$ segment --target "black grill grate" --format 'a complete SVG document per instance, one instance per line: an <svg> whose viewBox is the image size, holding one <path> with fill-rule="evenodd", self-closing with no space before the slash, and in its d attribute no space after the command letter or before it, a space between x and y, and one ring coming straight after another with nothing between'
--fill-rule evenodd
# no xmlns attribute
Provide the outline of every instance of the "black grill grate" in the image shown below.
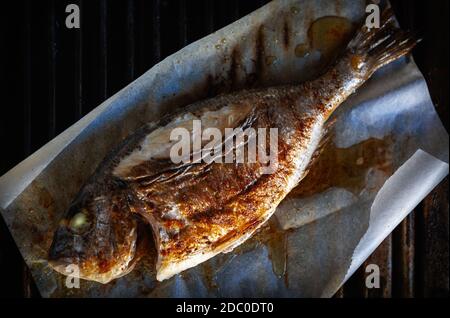
<svg viewBox="0 0 450 318"><path fill-rule="evenodd" d="M0 110L0 130L3 147L1 152L0 175L28 156L110 96L139 76L163 58L192 42L247 14L269 1L263 0L93 0L17 0L2 3L1 45L4 56L1 65L3 97ZM367 263L378 263L382 270L382 289L368 292L364 287L364 272L360 270L338 293L338 297L358 296L363 297L428 295L432 294L448 296L448 193L448 180L433 194L387 239ZM398 0L392 1L404 25L420 29L426 38L423 45L416 52L416 59L426 75L430 75L433 96L439 104L438 110L448 127L448 1L435 1L426 4L422 1ZM2 219L0 225L0 272L5 274L0 289L0 294L7 296L38 296L37 290ZM80 6L81 13L81 29L66 29L65 24L65 7L72 2ZM446 18L434 19L444 14Z"/></svg>

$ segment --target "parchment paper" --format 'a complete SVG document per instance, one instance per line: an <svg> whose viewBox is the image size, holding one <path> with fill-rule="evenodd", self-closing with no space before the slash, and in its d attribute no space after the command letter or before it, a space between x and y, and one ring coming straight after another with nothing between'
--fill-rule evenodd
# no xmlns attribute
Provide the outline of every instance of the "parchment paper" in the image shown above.
<svg viewBox="0 0 450 318"><path fill-rule="evenodd" d="M448 136L434 110L424 79L411 59L404 59L381 70L337 111L331 141L326 145L325 154L301 185L284 200L268 224L250 240L230 253L217 256L209 261L161 283L156 282L154 269L155 255L151 240L144 249L144 257L131 273L106 285L81 280L79 289L65 287L66 278L47 267L46 257L53 233L62 214L88 177L112 147L145 122L157 119L162 114L205 97L242 88L299 82L316 76L323 65L321 52L312 50L305 54L298 54L298 46L308 42L307 33L311 23L324 16L341 16L357 24L365 14L365 1L286 0L272 2L240 20L186 47L158 64L134 82L103 103L78 122L0 178L0 205L2 214L28 266L43 297L145 297L149 296L192 297L220 296L231 297L330 297L409 212L448 174Z"/></svg>

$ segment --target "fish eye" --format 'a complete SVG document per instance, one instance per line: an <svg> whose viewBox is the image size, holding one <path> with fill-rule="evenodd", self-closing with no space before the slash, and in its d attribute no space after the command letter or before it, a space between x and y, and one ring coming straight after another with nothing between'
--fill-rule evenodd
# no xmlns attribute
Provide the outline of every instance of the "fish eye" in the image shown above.
<svg viewBox="0 0 450 318"><path fill-rule="evenodd" d="M69 225L70 230L77 234L82 234L86 232L91 226L91 219L87 210L83 208L78 212L74 215L72 217L70 220Z"/></svg>

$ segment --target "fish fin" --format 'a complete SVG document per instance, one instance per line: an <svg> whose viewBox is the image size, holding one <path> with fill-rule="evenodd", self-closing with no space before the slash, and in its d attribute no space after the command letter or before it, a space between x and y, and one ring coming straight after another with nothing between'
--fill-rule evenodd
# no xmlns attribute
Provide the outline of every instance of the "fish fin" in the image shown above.
<svg viewBox="0 0 450 318"><path fill-rule="evenodd" d="M201 155L195 160L192 148L189 154L191 161L187 162L174 163L170 158L152 158L145 161L138 162L134 165L126 168L125 172L116 173L115 176L124 181L139 184L143 186L177 180L182 177L199 175L207 171L213 162L208 162L204 160L204 149L202 148L196 153ZM252 108L248 114L232 128L240 128L244 131L252 126L256 119L255 108ZM227 149L225 145L226 141L223 137L222 141L215 146L214 148ZM238 146L233 141L233 148L231 151L236 152ZM247 139L243 145L238 145L241 147L248 143ZM222 157L226 157L226 153L222 153Z"/></svg>
<svg viewBox="0 0 450 318"><path fill-rule="evenodd" d="M327 123L323 131L321 139L316 149L312 155L310 160L307 166L304 171L302 176L298 183L299 183L306 177L313 166L317 163L318 159L326 148L327 148L332 141L332 140L334 136L334 132L332 129L333 124L336 122L336 118L331 121Z"/></svg>
<svg viewBox="0 0 450 318"><path fill-rule="evenodd" d="M322 134L322 139L325 138L329 138L329 136L334 126L334 125L337 121L337 117L336 116L332 116L334 117L331 117L325 122Z"/></svg>
<svg viewBox="0 0 450 318"><path fill-rule="evenodd" d="M420 40L418 39L409 32L401 30L397 25L393 12L391 8L387 8L382 12L380 24L379 28L368 29L366 25L361 28L350 42L347 49L355 58L352 62L353 66L357 68L361 65L367 65L367 71L369 76L378 69L391 62L409 53ZM360 63L358 61L358 57L361 58Z"/></svg>

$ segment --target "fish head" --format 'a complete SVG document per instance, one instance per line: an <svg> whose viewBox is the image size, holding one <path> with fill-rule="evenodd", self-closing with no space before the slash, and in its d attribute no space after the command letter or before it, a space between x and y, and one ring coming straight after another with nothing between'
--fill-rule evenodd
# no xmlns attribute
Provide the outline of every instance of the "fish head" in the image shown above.
<svg viewBox="0 0 450 318"><path fill-rule="evenodd" d="M120 199L109 196L87 196L76 201L72 204L61 221L54 235L52 244L49 253L49 263L52 268L65 275L105 283L124 275L132 269L136 246L137 233L137 220L127 211L127 205L122 203Z"/></svg>

